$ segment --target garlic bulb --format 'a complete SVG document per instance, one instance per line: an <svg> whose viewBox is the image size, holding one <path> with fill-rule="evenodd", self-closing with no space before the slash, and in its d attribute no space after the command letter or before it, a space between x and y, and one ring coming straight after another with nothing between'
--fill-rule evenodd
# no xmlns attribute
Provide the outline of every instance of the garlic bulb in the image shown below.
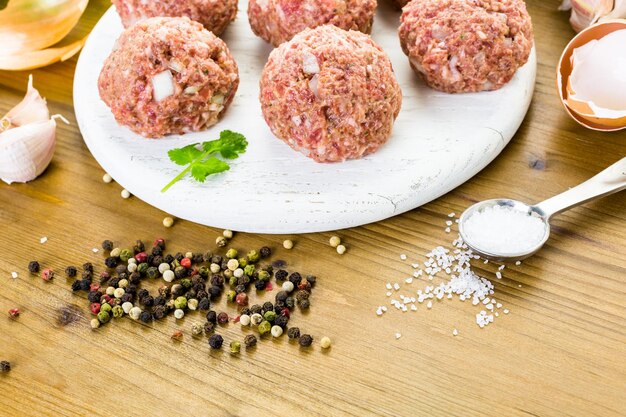
<svg viewBox="0 0 626 417"><path fill-rule="evenodd" d="M50 118L46 102L32 84L32 75L29 80L27 93L23 100L6 114L0 121L0 178L7 183L31 181L41 174L48 166L54 154L56 131L56 118L60 118L66 122L62 117L57 115Z"/></svg>
<svg viewBox="0 0 626 417"><path fill-rule="evenodd" d="M611 19L626 18L626 0L564 0L559 8L561 10L572 10L570 20L572 27L578 32L598 22L606 21Z"/></svg>

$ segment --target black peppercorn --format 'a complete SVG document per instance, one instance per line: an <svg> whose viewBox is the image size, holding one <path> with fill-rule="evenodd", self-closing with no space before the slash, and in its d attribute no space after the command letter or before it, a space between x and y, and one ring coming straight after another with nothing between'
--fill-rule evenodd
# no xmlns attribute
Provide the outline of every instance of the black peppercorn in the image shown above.
<svg viewBox="0 0 626 417"><path fill-rule="evenodd" d="M28 265L29 272L34 273L35 273L39 272L40 268L38 261L30 261Z"/></svg>
<svg viewBox="0 0 626 417"><path fill-rule="evenodd" d="M246 291L246 286L242 284L235 286L235 292L238 294L247 292Z"/></svg>
<svg viewBox="0 0 626 417"><path fill-rule="evenodd" d="M276 317L273 324L276 325L277 325L284 329L287 326L289 319L287 316L281 315Z"/></svg>
<svg viewBox="0 0 626 417"><path fill-rule="evenodd" d="M88 294L88 299L90 303L98 303L103 295L102 292L98 291L90 291Z"/></svg>
<svg viewBox="0 0 626 417"><path fill-rule="evenodd" d="M280 301L276 301L274 305L274 311L278 314L279 314L286 308L286 304L285 303Z"/></svg>
<svg viewBox="0 0 626 417"><path fill-rule="evenodd" d="M175 277L178 279L182 279L186 277L187 275L187 269L181 266L179 266L174 269L174 271Z"/></svg>
<svg viewBox="0 0 626 417"><path fill-rule="evenodd" d="M240 314L243 315L251 315L251 313L250 308L246 307L245 307L241 309Z"/></svg>
<svg viewBox="0 0 626 417"><path fill-rule="evenodd" d="M290 296L285 301L285 305L289 308L291 309L292 308L295 306L295 302L294 298Z"/></svg>
<svg viewBox="0 0 626 417"><path fill-rule="evenodd" d="M197 286L199 284L203 285L204 283L204 281L200 275L196 274L191 277L191 282L193 287Z"/></svg>
<svg viewBox="0 0 626 417"><path fill-rule="evenodd" d="M300 274L301 273L295 272L290 275L289 276L289 280L297 287L300 282L301 282L302 278Z"/></svg>
<svg viewBox="0 0 626 417"><path fill-rule="evenodd" d="M183 295L185 291L185 290L182 285L178 284L174 284L171 288L171 293L173 297L178 297Z"/></svg>
<svg viewBox="0 0 626 417"><path fill-rule="evenodd" d="M198 299L199 300L206 299L208 300L209 295L207 291L205 289L201 289L199 287L196 291L196 296Z"/></svg>
<svg viewBox="0 0 626 417"><path fill-rule="evenodd" d="M140 299L140 303L146 306L147 307L151 307L154 303L154 297L149 295L148 296L141 298Z"/></svg>
<svg viewBox="0 0 626 417"><path fill-rule="evenodd" d="M119 264L115 269L115 271L119 276L119 274L124 273L127 271L127 266L123 264Z"/></svg>
<svg viewBox="0 0 626 417"><path fill-rule="evenodd" d="M205 334L209 335L213 333L215 330L216 324L212 322L206 322L204 325L204 330Z"/></svg>
<svg viewBox="0 0 626 417"><path fill-rule="evenodd" d="M155 297L154 296L153 302L155 306L161 306L165 305L166 301L167 301L163 296L159 295Z"/></svg>
<svg viewBox="0 0 626 417"><path fill-rule="evenodd" d="M132 303L134 299L134 294L127 292L126 292L122 295L121 299L122 303L129 302L131 302Z"/></svg>
<svg viewBox="0 0 626 417"><path fill-rule="evenodd" d="M244 343L247 349L249 349L255 347L257 343L257 339L255 335L251 334L248 335L244 337Z"/></svg>
<svg viewBox="0 0 626 417"><path fill-rule="evenodd" d="M158 289L158 293L163 297L168 297L170 293L170 287L169 287L166 285L161 285Z"/></svg>
<svg viewBox="0 0 626 417"><path fill-rule="evenodd" d="M262 258L266 258L270 256L271 256L271 250L269 247L265 246L259 250L259 253Z"/></svg>
<svg viewBox="0 0 626 417"><path fill-rule="evenodd" d="M217 320L218 324L224 324L228 323L229 319L228 314L225 312L220 312L217 316Z"/></svg>
<svg viewBox="0 0 626 417"><path fill-rule="evenodd" d="M218 274L213 274L210 281L211 285L218 286L223 286L224 284L224 278L222 275Z"/></svg>
<svg viewBox="0 0 626 417"><path fill-rule="evenodd" d="M259 280L257 281L255 281L255 287L257 291L262 291L266 289L267 284L265 281Z"/></svg>
<svg viewBox="0 0 626 417"><path fill-rule="evenodd" d="M122 279L129 279L129 274L126 270L126 272L119 273L117 277L118 278L121 280ZM140 279L140 275L139 274L135 272L134 274L137 274L139 277Z"/></svg>
<svg viewBox="0 0 626 417"><path fill-rule="evenodd" d="M209 294L211 299L214 299L220 296L222 292L222 291L221 287L217 286L211 286L208 291Z"/></svg>
<svg viewBox="0 0 626 417"><path fill-rule="evenodd" d="M86 263L84 263L82 267L83 267L83 271L89 271L87 272L93 273L93 267L92 263L88 262Z"/></svg>
<svg viewBox="0 0 626 417"><path fill-rule="evenodd" d="M140 315L140 320L145 323L150 323L152 320L152 315L149 311L145 310L143 310Z"/></svg>
<svg viewBox="0 0 626 417"><path fill-rule="evenodd" d="M160 246L156 245L158 246L154 246L151 250L151 254L156 257L157 256L162 255L163 250Z"/></svg>
<svg viewBox="0 0 626 417"><path fill-rule="evenodd" d="M204 262L204 257L202 253L193 253L192 259L192 263L198 264Z"/></svg>
<svg viewBox="0 0 626 417"><path fill-rule="evenodd" d="M158 320L162 319L167 314L167 310L165 306L163 305L158 305L153 308L153 313L152 313L155 319Z"/></svg>
<svg viewBox="0 0 626 417"><path fill-rule="evenodd" d="M291 339L299 339L300 337L300 329L297 327L290 327L287 332L288 338Z"/></svg>
<svg viewBox="0 0 626 417"><path fill-rule="evenodd" d="M115 269L118 264L118 259L110 256L111 257L107 257L104 262L105 266L111 269Z"/></svg>
<svg viewBox="0 0 626 417"><path fill-rule="evenodd" d="M149 266L153 264L154 258L155 258L154 255L151 254L147 256L145 263L147 263Z"/></svg>
<svg viewBox="0 0 626 417"><path fill-rule="evenodd" d="M109 286L111 286L115 288L117 288L119 284L120 278L111 278L109 282Z"/></svg>
<svg viewBox="0 0 626 417"><path fill-rule="evenodd" d="M149 295L149 291L146 289L143 288L138 291L137 295L140 300L148 296Z"/></svg>
<svg viewBox="0 0 626 417"><path fill-rule="evenodd" d="M184 258L184 254L180 252L179 252L174 255L174 259L175 259L179 262Z"/></svg>
<svg viewBox="0 0 626 417"><path fill-rule="evenodd" d="M214 334L209 337L209 344L212 349L221 349L223 343L223 339L221 335L217 334Z"/></svg>
<svg viewBox="0 0 626 417"><path fill-rule="evenodd" d="M210 307L210 303L209 298L201 298L200 300L199 298L198 309L201 310L205 311L208 310Z"/></svg>
<svg viewBox="0 0 626 417"><path fill-rule="evenodd" d="M6 361L2 360L4 361L0 361L0 372L5 373L10 372L11 370L11 366L10 362Z"/></svg>
<svg viewBox="0 0 626 417"><path fill-rule="evenodd" d="M77 269L73 266L68 266L65 270L66 275L71 278L75 277L77 274Z"/></svg>
<svg viewBox="0 0 626 417"><path fill-rule="evenodd" d="M217 314L214 310L210 310L206 315L206 318L208 322L215 323L217 322Z"/></svg>
<svg viewBox="0 0 626 417"><path fill-rule="evenodd" d="M129 282L135 285L137 285L140 283L141 279L141 275L137 272L132 272L128 278L128 280Z"/></svg>
<svg viewBox="0 0 626 417"><path fill-rule="evenodd" d="M109 240L104 240L102 243L102 249L106 251L111 251L113 248L113 243Z"/></svg>
<svg viewBox="0 0 626 417"><path fill-rule="evenodd" d="M257 304L250 306L250 315L255 314L262 314L263 310L263 308L261 305Z"/></svg>
<svg viewBox="0 0 626 417"><path fill-rule="evenodd" d="M77 291L81 290L81 282L82 281L78 280L72 283L71 287L73 291Z"/></svg>
<svg viewBox="0 0 626 417"><path fill-rule="evenodd" d="M170 254L168 254L163 258L163 262L169 264L170 264L174 261L174 257Z"/></svg>
<svg viewBox="0 0 626 417"><path fill-rule="evenodd" d="M237 284L247 286L250 282L250 277L245 275L243 276L238 278L237 280Z"/></svg>
<svg viewBox="0 0 626 417"><path fill-rule="evenodd" d="M92 278L92 272L88 271L83 271L81 275L82 280L83 279L87 279L91 280Z"/></svg>
<svg viewBox="0 0 626 417"><path fill-rule="evenodd" d="M275 273L275 277L277 281L283 281L288 278L288 273L286 270L280 269Z"/></svg>
<svg viewBox="0 0 626 417"><path fill-rule="evenodd" d="M215 263L219 265L221 265L222 261L222 257L219 255L213 255L211 259L211 263Z"/></svg>
<svg viewBox="0 0 626 417"><path fill-rule="evenodd" d="M146 251L145 250L145 246L143 242L141 240L137 240L133 248L135 254Z"/></svg>
<svg viewBox="0 0 626 417"><path fill-rule="evenodd" d="M300 308L303 310L305 310L309 308L310 307L310 303L309 299L303 299L299 304Z"/></svg>
<svg viewBox="0 0 626 417"><path fill-rule="evenodd" d="M276 302L284 303L288 296L289 296L287 292L285 291L280 291L276 294L275 299Z"/></svg>
<svg viewBox="0 0 626 417"><path fill-rule="evenodd" d="M268 301L264 303L262 307L263 309L263 313L267 312L268 311L273 311L274 309L274 307L272 303Z"/></svg>
<svg viewBox="0 0 626 417"><path fill-rule="evenodd" d="M312 336L308 334L304 334L300 336L299 341L300 346L304 347L308 347L312 345L313 340Z"/></svg>
<svg viewBox="0 0 626 417"><path fill-rule="evenodd" d="M158 255L152 258L151 263L150 261L151 266L158 268L160 264L162 264L164 261L162 256Z"/></svg>
<svg viewBox="0 0 626 417"><path fill-rule="evenodd" d="M227 266L229 259L222 259L222 261L220 265L221 269L225 271L228 270L228 266Z"/></svg>
<svg viewBox="0 0 626 417"><path fill-rule="evenodd" d="M316 282L316 276L312 275L307 275L307 277L306 278L309 283L311 287L314 287Z"/></svg>
<svg viewBox="0 0 626 417"><path fill-rule="evenodd" d="M210 251L206 251L203 256L203 260L206 262L211 262L211 257L212 259L213 253Z"/></svg>
<svg viewBox="0 0 626 417"><path fill-rule="evenodd" d="M306 291L304 290L300 290L295 293L295 298L298 303L300 303L304 300L308 299L310 294Z"/></svg>
<svg viewBox="0 0 626 417"><path fill-rule="evenodd" d="M129 284L125 289L125 293L131 294L135 295L137 291L138 288L137 287L135 284Z"/></svg>
<svg viewBox="0 0 626 417"><path fill-rule="evenodd" d="M190 299L197 298L196 296L196 292L192 290L188 290L184 295L185 298Z"/></svg>
<svg viewBox="0 0 626 417"><path fill-rule="evenodd" d="M84 291L88 291L90 288L91 284L91 280L89 279L84 279L77 281L80 282L80 289Z"/></svg>

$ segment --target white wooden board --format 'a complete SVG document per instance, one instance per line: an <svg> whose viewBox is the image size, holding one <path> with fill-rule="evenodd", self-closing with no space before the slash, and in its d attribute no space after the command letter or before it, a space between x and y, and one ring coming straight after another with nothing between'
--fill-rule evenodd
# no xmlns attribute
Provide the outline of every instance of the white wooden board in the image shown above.
<svg viewBox="0 0 626 417"><path fill-rule="evenodd" d="M99 98L97 80L102 64L122 30L121 23L113 7L104 15L91 34L81 54L75 74L74 101L77 120L86 143L95 158L112 177L135 196L174 216L207 225L241 231L265 233L297 233L333 230L361 225L391 217L424 204L460 185L481 170L498 155L517 130L527 111L533 91L536 71L536 58L534 49L529 61L504 88L494 92L454 95L432 91L412 72L399 44L397 33L399 14L382 0L374 22L373 37L391 57L403 94L402 108L389 142L376 153L360 160L334 164L319 164L294 151L273 136L262 118L258 97L258 81L271 47L252 33L247 20L247 1L242 0L237 18L223 36L239 65L241 81L235 100L223 119L209 131L155 140L147 140L118 125L107 107ZM169 149L216 138L224 128L242 132L249 140L248 151L232 163L230 172L210 177L203 185L184 179L164 194L159 191L181 170L166 157Z"/></svg>

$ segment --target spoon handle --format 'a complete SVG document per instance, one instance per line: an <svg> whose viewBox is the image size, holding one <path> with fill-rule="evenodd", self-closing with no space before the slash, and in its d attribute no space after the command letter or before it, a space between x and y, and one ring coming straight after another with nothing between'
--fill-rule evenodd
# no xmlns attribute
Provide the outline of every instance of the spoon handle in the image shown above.
<svg viewBox="0 0 626 417"><path fill-rule="evenodd" d="M618 161L590 179L575 187L535 205L548 219L554 215L597 198L601 197L626 189L626 157Z"/></svg>

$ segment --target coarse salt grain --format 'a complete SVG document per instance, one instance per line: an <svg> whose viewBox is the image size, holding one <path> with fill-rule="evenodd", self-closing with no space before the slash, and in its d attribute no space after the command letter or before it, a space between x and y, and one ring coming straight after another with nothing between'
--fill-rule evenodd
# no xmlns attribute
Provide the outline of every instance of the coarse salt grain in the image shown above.
<svg viewBox="0 0 626 417"><path fill-rule="evenodd" d="M17 279L18 277L18 273L16 272L11 272L11 276L13 279Z"/></svg>
<svg viewBox="0 0 626 417"><path fill-rule="evenodd" d="M503 312L504 314L508 314L509 313L509 309L504 309Z"/></svg>
<svg viewBox="0 0 626 417"><path fill-rule="evenodd" d="M542 219L537 216L508 207L496 205L484 208L471 214L464 223L465 237L471 242L473 246L487 252L502 254L511 254L528 252L538 245L544 237L546 232L546 227Z"/></svg>
<svg viewBox="0 0 626 417"><path fill-rule="evenodd" d="M450 233L451 231L450 227L446 227L445 230L446 233Z"/></svg>
<svg viewBox="0 0 626 417"><path fill-rule="evenodd" d="M387 297L391 296L392 294L391 290L390 292L389 290L386 294Z"/></svg>
<svg viewBox="0 0 626 417"><path fill-rule="evenodd" d="M449 220L447 222L446 220L446 225L448 226L452 226L453 224L453 222Z"/></svg>
<svg viewBox="0 0 626 417"><path fill-rule="evenodd" d="M401 254L400 257L401 260L405 260L407 259L407 255L405 254Z"/></svg>
<svg viewBox="0 0 626 417"><path fill-rule="evenodd" d="M96 248L92 248L92 252L94 253L98 253L99 251L100 250Z"/></svg>
<svg viewBox="0 0 626 417"><path fill-rule="evenodd" d="M401 333L397 332L395 334L395 338L397 339L401 338L402 334L401 336Z"/></svg>
<svg viewBox="0 0 626 417"><path fill-rule="evenodd" d="M393 285L393 289L397 291L398 290L400 289L400 285L398 283L394 283Z"/></svg>
<svg viewBox="0 0 626 417"><path fill-rule="evenodd" d="M496 275L497 279L501 279L502 277L502 273L498 271L497 273L496 271Z"/></svg>
<svg viewBox="0 0 626 417"><path fill-rule="evenodd" d="M406 277L405 281L407 284L411 284L413 282L413 278L411 277L407 278Z"/></svg>
<svg viewBox="0 0 626 417"><path fill-rule="evenodd" d="M40 238L40 243L43 244L47 242L48 240L48 238L44 236L45 237Z"/></svg>
<svg viewBox="0 0 626 417"><path fill-rule="evenodd" d="M521 265L522 262L518 260L519 261L514 262L516 263L514 264L518 266Z"/></svg>
<svg viewBox="0 0 626 417"><path fill-rule="evenodd" d="M505 265L501 265L498 267L498 271L499 269L500 271L504 269L505 267Z"/></svg>
<svg viewBox="0 0 626 417"><path fill-rule="evenodd" d="M452 331L453 336L457 336L458 335L458 331L457 329L453 329L453 333Z"/></svg>
<svg viewBox="0 0 626 417"><path fill-rule="evenodd" d="M455 213L453 212L452 212L448 214L448 217L452 218L455 217Z"/></svg>

